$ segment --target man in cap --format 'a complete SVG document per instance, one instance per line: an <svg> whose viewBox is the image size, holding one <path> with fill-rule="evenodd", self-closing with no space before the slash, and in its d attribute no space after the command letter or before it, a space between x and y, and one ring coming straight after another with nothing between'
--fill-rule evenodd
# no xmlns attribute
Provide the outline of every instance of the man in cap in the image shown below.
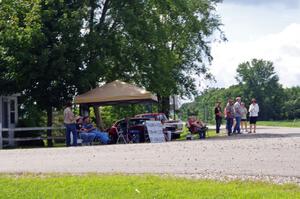
<svg viewBox="0 0 300 199"><path fill-rule="evenodd" d="M241 134L240 130L240 126L242 113L241 101L241 97L237 97L236 100L235 104L234 105L234 116L236 121L236 125L235 125L233 133Z"/></svg>

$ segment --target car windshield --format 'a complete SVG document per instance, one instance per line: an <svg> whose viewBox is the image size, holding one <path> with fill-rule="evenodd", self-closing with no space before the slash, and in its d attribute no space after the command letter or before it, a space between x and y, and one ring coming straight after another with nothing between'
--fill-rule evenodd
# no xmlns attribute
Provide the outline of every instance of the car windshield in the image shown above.
<svg viewBox="0 0 300 199"><path fill-rule="evenodd" d="M135 120L130 120L129 122L129 126L144 125L145 120L143 119L133 119Z"/></svg>
<svg viewBox="0 0 300 199"><path fill-rule="evenodd" d="M164 115L166 114L158 114L156 115L152 114L148 114L146 115L142 115L138 117L149 118L149 119L154 118L156 120L163 121L167 121L168 120L166 116Z"/></svg>
<svg viewBox="0 0 300 199"><path fill-rule="evenodd" d="M157 120L163 121L167 121L168 120L166 116L163 114L161 114L157 116Z"/></svg>

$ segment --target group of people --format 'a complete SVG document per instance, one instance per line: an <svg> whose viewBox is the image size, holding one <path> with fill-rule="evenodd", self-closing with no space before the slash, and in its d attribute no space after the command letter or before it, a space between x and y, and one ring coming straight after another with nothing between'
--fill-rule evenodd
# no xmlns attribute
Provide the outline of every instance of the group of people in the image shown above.
<svg viewBox="0 0 300 199"><path fill-rule="evenodd" d="M68 102L65 109L64 110L64 122L66 129L66 146L77 146L77 142L78 134L80 139L82 139L82 144L88 145L94 141L94 140L98 140L103 144L108 144L110 143L110 139L108 135L108 133L99 131L98 129L94 127L90 120L89 116L82 117L80 116L75 117L74 113L73 113L71 108L73 103L69 102ZM73 138L73 142L71 145L71 133Z"/></svg>
<svg viewBox="0 0 300 199"><path fill-rule="evenodd" d="M237 97L235 103L232 99L228 99L228 102L224 110L224 116L226 120L226 128L228 136L230 136L233 134L241 134L241 132L252 133L256 133L256 123L258 118L259 108L258 103L257 105L256 99L253 98L249 107L249 109L246 108L245 103L241 101L241 97ZM216 134L220 132L220 128L222 121L223 114L220 102L217 102L215 109L216 130ZM248 122L248 114L249 112L250 131L248 132L247 124Z"/></svg>

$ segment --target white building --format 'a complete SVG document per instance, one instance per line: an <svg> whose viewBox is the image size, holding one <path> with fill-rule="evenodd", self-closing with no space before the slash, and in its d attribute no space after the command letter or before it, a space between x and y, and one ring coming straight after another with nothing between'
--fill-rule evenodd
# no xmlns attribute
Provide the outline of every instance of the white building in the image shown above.
<svg viewBox="0 0 300 199"><path fill-rule="evenodd" d="M20 95L15 94L14 95L8 96L0 96L0 123L2 123L2 128L14 128L16 125L18 121L18 102L17 97Z"/></svg>
<svg viewBox="0 0 300 199"><path fill-rule="evenodd" d="M5 96L1 96L0 94L0 123L3 129L4 128L15 128L18 121L18 101L17 97L20 95L16 94L13 94L15 95ZM2 133L1 138L1 142L2 142L2 136L8 137L9 138L8 145L13 146L14 146L14 131L8 131L5 136L4 133L5 132L0 132L1 133ZM2 146L2 143L1 144L0 142L1 146Z"/></svg>

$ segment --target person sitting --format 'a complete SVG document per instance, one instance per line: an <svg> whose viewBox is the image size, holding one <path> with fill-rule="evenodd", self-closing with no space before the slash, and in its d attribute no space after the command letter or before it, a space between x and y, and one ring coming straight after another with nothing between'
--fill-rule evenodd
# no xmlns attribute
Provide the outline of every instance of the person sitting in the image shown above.
<svg viewBox="0 0 300 199"><path fill-rule="evenodd" d="M83 119L80 115L78 118L77 116L76 123L76 129L79 134L79 136L82 140L82 144L85 145L90 145L94 139L95 138L95 134L91 133L85 132L83 128Z"/></svg>
<svg viewBox="0 0 300 199"><path fill-rule="evenodd" d="M110 140L107 132L102 132L98 130L98 129L93 126L94 125L90 123L90 118L87 116L83 118L83 126L82 130L87 133L90 133L95 135L95 139L101 140L99 141L104 144L109 144L110 142Z"/></svg>
<svg viewBox="0 0 300 199"><path fill-rule="evenodd" d="M198 133L199 135L199 139L205 139L206 135L206 132L207 128L205 124L205 123L200 120L196 120L198 119L194 116L190 116L188 119L187 126L189 130L192 134Z"/></svg>

